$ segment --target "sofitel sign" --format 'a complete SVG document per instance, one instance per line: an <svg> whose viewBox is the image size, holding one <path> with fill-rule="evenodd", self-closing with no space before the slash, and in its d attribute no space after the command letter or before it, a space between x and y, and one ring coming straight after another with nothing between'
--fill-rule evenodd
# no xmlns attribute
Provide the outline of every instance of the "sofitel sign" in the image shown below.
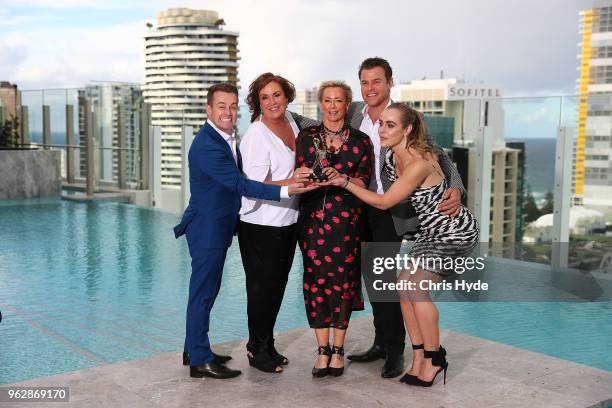
<svg viewBox="0 0 612 408"><path fill-rule="evenodd" d="M463 86L449 86L447 90L447 99L458 99L481 98L491 98L502 97L500 89L496 88L485 87Z"/></svg>

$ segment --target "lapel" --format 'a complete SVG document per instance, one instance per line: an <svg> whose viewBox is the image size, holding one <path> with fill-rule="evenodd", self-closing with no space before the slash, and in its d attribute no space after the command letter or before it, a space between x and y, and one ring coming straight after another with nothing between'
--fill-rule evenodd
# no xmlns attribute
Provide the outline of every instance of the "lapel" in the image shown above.
<svg viewBox="0 0 612 408"><path fill-rule="evenodd" d="M354 106L354 111L352 115L351 114L350 125L352 128L359 130L360 127L364 117L362 112L365 105L365 102L356 102Z"/></svg>
<svg viewBox="0 0 612 408"><path fill-rule="evenodd" d="M236 166L236 163L241 172L242 166L241 168L242 162L238 147L236 150L238 159L238 164L237 164L233 154L231 148L225 139L206 121L204 128L206 132L210 135L212 140L219 144L229 158Z"/></svg>
<svg viewBox="0 0 612 408"><path fill-rule="evenodd" d="M241 153L239 148L237 147L236 151L237 155L237 165L239 170L242 175L243 173L243 166Z"/></svg>

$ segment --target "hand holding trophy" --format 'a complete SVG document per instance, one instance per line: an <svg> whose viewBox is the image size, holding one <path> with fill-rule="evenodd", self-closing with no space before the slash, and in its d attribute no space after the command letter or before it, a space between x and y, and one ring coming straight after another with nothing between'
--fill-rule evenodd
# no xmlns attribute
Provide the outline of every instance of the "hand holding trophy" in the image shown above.
<svg viewBox="0 0 612 408"><path fill-rule="evenodd" d="M328 164L327 154L328 154L327 150L322 146L320 141L318 138L314 138L313 142L315 150L315 157L314 162L312 168L312 172L309 177L311 181L317 183L324 182L328 180L327 174L324 174L323 170Z"/></svg>

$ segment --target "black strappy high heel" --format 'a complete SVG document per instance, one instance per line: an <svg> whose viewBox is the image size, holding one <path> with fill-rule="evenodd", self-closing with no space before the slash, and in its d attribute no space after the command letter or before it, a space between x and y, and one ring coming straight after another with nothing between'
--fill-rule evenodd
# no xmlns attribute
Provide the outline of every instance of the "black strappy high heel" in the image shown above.
<svg viewBox="0 0 612 408"><path fill-rule="evenodd" d="M321 378L327 376L329 369L327 365L326 367L320 368L313 367L312 372L313 377ZM332 351L328 344L325 346L319 346L317 350L318 355L324 355L328 356L331 361L331 357ZM328 359L328 363L329 365L329 361Z"/></svg>
<svg viewBox="0 0 612 408"><path fill-rule="evenodd" d="M408 383L409 379L412 378L412 379L417 378L417 376L406 373L398 380L403 383ZM414 350L424 349L424 344L420 344L414 345L413 343L412 348Z"/></svg>
<svg viewBox="0 0 612 408"><path fill-rule="evenodd" d="M333 367L329 366L328 369L329 375L336 377L338 377L342 375L344 371L344 366L342 367ZM343 346L338 347L334 345L331 350L332 355L336 354L342 357L344 356L344 350ZM330 357L330 361L331 363L331 359Z"/></svg>
<svg viewBox="0 0 612 408"><path fill-rule="evenodd" d="M448 365L446 358L446 351L441 345L437 351L424 350L424 354L426 359L431 358L433 366L440 367L436 373L431 381L424 381L417 377L407 379L406 384L419 386L426 387L431 387L433 384L438 374L443 371L444 373L444 385L446 382L446 376Z"/></svg>

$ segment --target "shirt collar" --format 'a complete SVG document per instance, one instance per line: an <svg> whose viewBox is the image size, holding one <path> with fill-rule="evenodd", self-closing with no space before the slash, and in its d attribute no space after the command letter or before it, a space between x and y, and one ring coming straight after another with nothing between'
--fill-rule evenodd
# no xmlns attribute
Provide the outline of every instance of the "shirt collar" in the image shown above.
<svg viewBox="0 0 612 408"><path fill-rule="evenodd" d="M362 110L362 114L365 119L366 117L371 120L371 119L368 114L368 111L369 105L366 103ZM386 108L392 104L392 102L390 98L386 106L384 107Z"/></svg>
<svg viewBox="0 0 612 408"><path fill-rule="evenodd" d="M212 121L208 120L207 119L207 123L215 130L228 142L232 139L235 138L235 132L231 132L233 133L230 135L216 127Z"/></svg>

